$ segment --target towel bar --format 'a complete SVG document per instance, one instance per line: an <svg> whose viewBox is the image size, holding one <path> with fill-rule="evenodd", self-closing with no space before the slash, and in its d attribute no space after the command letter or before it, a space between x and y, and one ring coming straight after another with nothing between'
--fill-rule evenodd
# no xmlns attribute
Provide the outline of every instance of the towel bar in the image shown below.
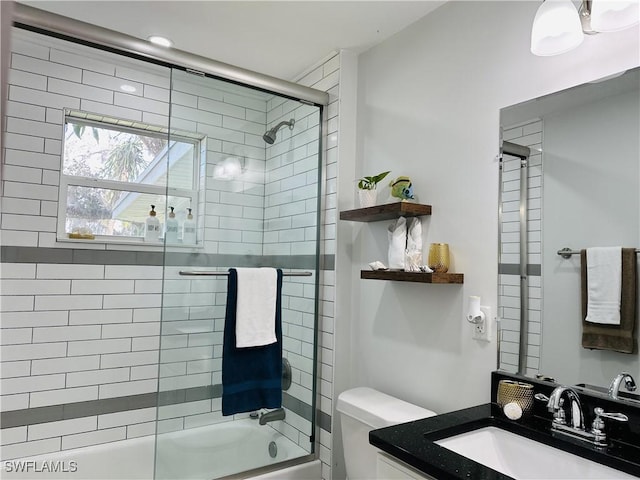
<svg viewBox="0 0 640 480"><path fill-rule="evenodd" d="M571 256L575 254L576 255L580 254L580 250L573 250L569 248L566 247L562 249L557 251L557 254L561 256L565 259L567 259L571 258ZM640 249L636 249L635 252L638 253L640 252Z"/></svg>
<svg viewBox="0 0 640 480"><path fill-rule="evenodd" d="M179 275L184 276L228 276L228 272L224 271L179 271ZM283 272L283 276L296 276L301 277L312 276L312 272L304 271L302 272Z"/></svg>

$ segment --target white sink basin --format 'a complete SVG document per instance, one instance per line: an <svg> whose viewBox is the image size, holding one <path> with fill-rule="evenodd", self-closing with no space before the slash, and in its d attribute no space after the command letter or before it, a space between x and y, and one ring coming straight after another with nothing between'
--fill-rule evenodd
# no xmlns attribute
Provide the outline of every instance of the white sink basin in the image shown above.
<svg viewBox="0 0 640 480"><path fill-rule="evenodd" d="M486 427L480 429L436 441L437 444L475 461L516 479L578 479L582 480L593 479L621 479L636 479L638 478L583 458L495 427Z"/></svg>

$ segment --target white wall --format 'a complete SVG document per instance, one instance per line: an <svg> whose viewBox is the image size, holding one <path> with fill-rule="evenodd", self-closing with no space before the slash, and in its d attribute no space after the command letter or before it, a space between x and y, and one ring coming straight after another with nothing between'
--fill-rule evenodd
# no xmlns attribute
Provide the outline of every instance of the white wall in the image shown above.
<svg viewBox="0 0 640 480"><path fill-rule="evenodd" d="M449 242L453 258L451 271L465 273L465 285L429 285L360 280L356 271L374 259L385 260L387 223L340 226L337 257L337 335L350 335L350 341L340 340L340 348L349 348L348 364L342 364L336 385L369 385L442 413L489 400L489 374L496 366L495 341L488 345L471 339L471 330L462 317L468 295L479 295L495 312L497 293L497 222L498 176L497 164L499 108L520 102L638 65L638 28L586 38L577 50L557 57L537 58L529 52L530 27L539 2L450 2L360 57L358 71L358 115L357 158L341 158L339 176L353 176L366 175L393 168L392 176L410 175L421 201L433 205L433 216L424 220L425 244L436 241ZM340 210L354 208L354 186L341 177L338 204ZM341 302L348 302L354 297L351 318L342 317ZM345 265L339 260L344 256L353 262ZM333 463L342 461L337 451ZM342 359L344 350L335 354Z"/></svg>

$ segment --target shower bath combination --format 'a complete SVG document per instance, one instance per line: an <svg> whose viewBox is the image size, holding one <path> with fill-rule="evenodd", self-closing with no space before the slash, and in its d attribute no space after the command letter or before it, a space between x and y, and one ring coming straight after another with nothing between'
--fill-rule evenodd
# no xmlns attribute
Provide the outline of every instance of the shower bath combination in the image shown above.
<svg viewBox="0 0 640 480"><path fill-rule="evenodd" d="M48 293L35 283L19 291L3 326L29 315L31 335L28 343L21 332L2 348L2 369L14 357L17 369L3 395L17 394L2 404L1 436L19 434L0 454L0 478L14 461L60 462L67 471L73 459L82 478L165 480L179 478L220 478L237 475L247 478L276 470L278 479L321 478L319 431L330 433L331 414L316 415L320 344L319 324L320 284L324 282L318 245L323 226L320 220L323 113L330 100L326 92L220 64L183 52L179 55L115 33L16 3L11 55L26 62L35 51L44 63L34 77L13 76L11 86L41 110L48 107L67 126L83 120L82 101L92 104L92 127L158 140L157 152L149 152L148 168L126 183L79 176L81 185L70 185L74 195L61 195L58 229L66 234L65 212L70 218L78 212L63 208L70 199L96 199L95 188L127 193L113 205L100 200L101 211L113 222L146 220L149 202L155 204L162 220L165 205L183 201L182 218L191 206L198 242L147 244L116 235L103 235L98 244L66 244L72 254L61 260L58 248L38 247L38 258L26 258L21 249L30 249L10 225L3 225L1 245L12 247L3 265L19 262L19 276L29 277L41 260L67 272L63 282L114 279L124 297L109 297L100 287L89 298L81 290L65 297L63 305L33 313L34 296ZM282 291L282 354L288 356L294 373L284 406L265 414L261 422L247 418L224 418L221 411L223 338L227 281L179 274L187 269L227 271L230 266L245 268L263 266L286 269L286 291ZM54 92L43 92L36 87L57 74L55 58L69 59L67 67L78 73L78 83L90 87L93 72L111 72L124 82L133 74L143 88L161 88L169 94L151 104L121 98L119 81L97 88L77 88L61 102ZM83 324L49 345L30 341L49 336L48 327L79 313ZM43 127L37 131L31 124L19 127L42 143L54 133ZM49 221L36 211L30 215L50 235ZM74 152L71 148L56 154L61 163ZM142 51L151 61L119 53ZM112 116L116 102L122 108L123 118ZM83 354L83 372L77 371L77 355ZM36 362L33 372L21 368L26 362ZM21 110L13 109L8 118L21 118ZM62 127L54 135L65 145ZM188 70L195 67L206 75L194 75ZM41 399L29 404L31 391ZM27 437L28 428L42 431ZM174 101L188 99L188 108ZM100 341L97 352L90 340ZM98 400L99 388L108 393ZM33 176L25 184L39 184ZM67 389L63 380L74 377ZM145 287L136 293L136 281ZM84 66L81 56L91 58Z"/></svg>
<svg viewBox="0 0 640 480"><path fill-rule="evenodd" d="M292 118L288 121L283 121L279 123L264 134L263 137L264 141L269 144L273 144L275 141L277 132L280 128L284 126L288 126L290 130L293 130L296 121Z"/></svg>

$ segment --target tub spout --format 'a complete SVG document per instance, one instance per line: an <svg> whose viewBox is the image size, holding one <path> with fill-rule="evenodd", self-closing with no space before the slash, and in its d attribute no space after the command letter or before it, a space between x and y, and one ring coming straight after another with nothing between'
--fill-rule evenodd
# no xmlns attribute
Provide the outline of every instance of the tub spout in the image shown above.
<svg viewBox="0 0 640 480"><path fill-rule="evenodd" d="M285 410L282 408L278 408L268 412L262 413L259 420L259 425L265 425L269 422L281 420L285 420Z"/></svg>

